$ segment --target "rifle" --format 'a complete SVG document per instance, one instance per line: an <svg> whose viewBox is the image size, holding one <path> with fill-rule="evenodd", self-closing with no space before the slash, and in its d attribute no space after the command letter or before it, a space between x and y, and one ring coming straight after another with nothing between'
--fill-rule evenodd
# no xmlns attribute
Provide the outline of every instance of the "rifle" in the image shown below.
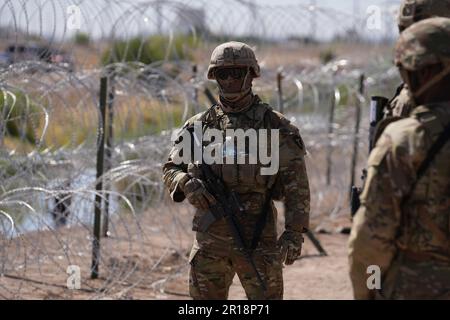
<svg viewBox="0 0 450 320"><path fill-rule="evenodd" d="M256 229L250 248L246 246L238 223L233 212L243 213L243 209L239 203L238 196L234 191L228 191L222 180L214 174L209 166L199 165L203 176L203 181L207 190L216 198L216 204L210 206L210 213L203 215L199 223L199 231L205 232L213 222L223 217L225 218L229 226L237 246L251 266L257 278L263 292L265 292L266 287L260 275L252 258L252 252L256 247L262 231L264 227L264 222L267 217L267 213L269 209L271 199L272 191L268 195L261 214L261 218L258 222ZM315 247L319 252L321 256L327 256L327 253L319 241L309 229L306 234Z"/></svg>
<svg viewBox="0 0 450 320"><path fill-rule="evenodd" d="M248 263L257 279L261 290L262 296L265 297L267 288L260 274L257 269L254 261L252 255L253 250L246 245L241 228L235 214L236 212L242 214L244 210L239 202L237 193L232 190L230 192L220 177L217 177L209 166L202 163L203 164L198 164L202 174L202 180L207 190L215 199L217 203L209 205L209 213L203 215L199 223L198 231L205 232L212 223L222 218L224 218L228 225L237 248L243 255L245 259ZM195 143L199 143L198 139L194 139ZM193 131L190 131L192 135L196 135ZM252 243L252 248L254 244Z"/></svg>
<svg viewBox="0 0 450 320"><path fill-rule="evenodd" d="M237 248L242 254L251 267L257 279L264 297L266 290L266 286L256 267L256 265L252 257L252 252L245 243L242 231L234 213L237 212L242 213L243 209L240 204L236 192L228 190L221 179L215 176L210 167L207 165L199 164L203 177L203 181L207 190L215 197L216 203L209 206L211 212L216 219L224 217L229 227Z"/></svg>
<svg viewBox="0 0 450 320"><path fill-rule="evenodd" d="M313 231L308 230L306 233L307 238L308 237L315 247L319 252L321 256L327 256L327 252L325 250L321 245L320 241L316 238L312 232Z"/></svg>
<svg viewBox="0 0 450 320"><path fill-rule="evenodd" d="M379 136L379 130L378 126L380 122L383 118L383 112L390 100L384 97L374 96L372 98L371 96L370 113L369 142L369 155L374 147ZM361 189L355 186L352 186L351 191L350 201L351 217L353 218L360 206L360 195L364 186L367 176L367 169L363 169L361 178L363 182Z"/></svg>

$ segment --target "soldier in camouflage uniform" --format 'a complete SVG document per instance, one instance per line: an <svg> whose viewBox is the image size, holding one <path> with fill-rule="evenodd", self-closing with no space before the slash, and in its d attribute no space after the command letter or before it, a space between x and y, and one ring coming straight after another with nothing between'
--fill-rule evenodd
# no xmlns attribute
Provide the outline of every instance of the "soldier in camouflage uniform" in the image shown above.
<svg viewBox="0 0 450 320"><path fill-rule="evenodd" d="M369 157L367 181L361 197L362 205L354 218L349 244L350 274L356 299L450 299L450 144L448 140L450 117L450 33L450 18L432 18L416 23L402 33L396 47L396 61L403 79L411 89L413 101L417 106L409 117L388 125ZM368 269L370 265L379 266L381 273L381 289L371 290L367 287Z"/></svg>
<svg viewBox="0 0 450 320"><path fill-rule="evenodd" d="M273 110L252 93L252 80L260 76L260 69L252 49L246 43L230 42L219 46L213 51L208 71L208 78L216 80L219 87L219 103L203 113L198 114L187 121L182 130L188 130L195 121L202 120L203 128L217 128L225 134L225 129L279 129L279 151L271 150L279 153L279 171L273 175L260 175L261 164L211 164L210 167L216 176L223 180L227 188L236 192L244 210L236 217L241 227L247 247L254 239L256 226L263 212L263 206L267 197L285 202L285 230L278 240L276 231L277 212L272 200L268 201L268 208L264 227L252 255L257 269L267 288L265 292L261 289L253 271L241 252L237 249L229 228L223 218L216 221L204 232L199 231L201 218L209 212L209 205L215 202L214 194L210 194L202 181L202 174L197 164L191 163L176 165L173 160L180 150L174 146L163 168L163 178L172 198L176 202L181 202L186 198L196 209L192 228L196 233L189 260L191 265L189 281L190 295L195 299L227 299L229 288L236 272L249 299L282 299L283 293L282 264L290 265L300 256L303 239L302 233L306 232L309 225L310 194L307 174L305 166L305 146L297 128L293 125L281 114Z"/></svg>
<svg viewBox="0 0 450 320"><path fill-rule="evenodd" d="M415 23L432 17L445 17L450 18L450 0L404 0L400 8L398 20L399 31L402 32ZM406 117L410 114L414 107L411 101L410 93L407 85L403 83L399 86L395 95L390 102L385 113L385 118L390 118L395 117L389 121L394 121Z"/></svg>

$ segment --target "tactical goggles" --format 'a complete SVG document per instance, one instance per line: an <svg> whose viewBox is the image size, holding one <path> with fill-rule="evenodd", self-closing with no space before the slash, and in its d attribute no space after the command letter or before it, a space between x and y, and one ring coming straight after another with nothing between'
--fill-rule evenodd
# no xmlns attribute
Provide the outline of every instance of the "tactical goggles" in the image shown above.
<svg viewBox="0 0 450 320"><path fill-rule="evenodd" d="M235 80L239 79L244 78L247 72L247 68L241 68L220 68L216 69L215 73L216 77L217 78L221 80L225 80L229 78L230 77Z"/></svg>

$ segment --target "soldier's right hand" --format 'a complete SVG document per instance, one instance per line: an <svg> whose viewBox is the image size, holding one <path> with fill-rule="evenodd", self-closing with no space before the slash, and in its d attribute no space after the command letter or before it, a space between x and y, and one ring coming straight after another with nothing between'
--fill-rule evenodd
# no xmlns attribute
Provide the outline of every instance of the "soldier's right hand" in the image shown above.
<svg viewBox="0 0 450 320"><path fill-rule="evenodd" d="M205 211L209 210L209 206L212 205L216 202L215 198L209 193L201 180L196 178L192 178L186 182L184 186L184 193L186 197L190 204L191 204L198 209Z"/></svg>
<svg viewBox="0 0 450 320"><path fill-rule="evenodd" d="M281 260L287 265L291 265L300 257L302 249L302 245L304 240L302 234L299 232L289 230L285 230L278 241L278 245L281 251Z"/></svg>

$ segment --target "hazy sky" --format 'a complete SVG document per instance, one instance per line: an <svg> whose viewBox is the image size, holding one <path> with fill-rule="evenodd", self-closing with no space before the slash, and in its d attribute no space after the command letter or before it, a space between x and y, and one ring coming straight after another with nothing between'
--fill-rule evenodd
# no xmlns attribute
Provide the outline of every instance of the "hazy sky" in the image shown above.
<svg viewBox="0 0 450 320"><path fill-rule="evenodd" d="M367 7L370 5L380 5L399 4L402 0L393 0L389 1L385 0L316 0L317 4L323 6L333 7L340 10L348 11L352 11L354 3L358 3L360 7ZM312 2L311 0L278 0L274 1L268 0L252 0L256 3L261 4L280 4L284 5L289 4L296 4L300 3L304 4L308 4Z"/></svg>
<svg viewBox="0 0 450 320"><path fill-rule="evenodd" d="M402 0L279 0L275 1L265 0L245 0L260 5L276 6L274 5L285 6L302 5L307 6L314 3L320 8L329 8L348 15L339 17L334 22L331 18L327 21L322 15L322 19L318 18L317 27L317 33L329 35L340 29L345 29L354 24L355 14L358 19L363 20L367 18L374 11L370 10L375 6L382 10L381 21L381 29L377 32L373 32L375 37L387 35L395 36L397 32L396 21L396 14ZM304 20L310 20L307 16Z"/></svg>
<svg viewBox="0 0 450 320"><path fill-rule="evenodd" d="M178 3L198 8L204 9L206 26L217 33L263 35L276 38L290 35L301 36L312 34L314 29L318 38L326 38L343 32L356 24L359 32L365 36L374 39L386 36L396 36L397 31L392 10L399 7L400 0L316 0L318 9L315 15L308 8L312 0L279 0L275 1L263 0L178 0L162 1L162 11L156 10L155 1L135 0L30 0L23 2L26 10L21 6L22 1L10 1L0 0L0 25L27 29L31 32L59 38L72 36L77 31L86 32L95 37L110 35L113 29L117 35L127 36L139 33L154 33L159 29L166 33L173 29L178 15L187 13L185 8ZM370 29L366 26L367 9L374 6L382 11L379 20L378 27ZM71 28L68 17L71 13L67 9L76 2L82 20L78 28ZM252 10L247 3L253 3L257 5L258 10ZM158 12L162 13L159 20Z"/></svg>

